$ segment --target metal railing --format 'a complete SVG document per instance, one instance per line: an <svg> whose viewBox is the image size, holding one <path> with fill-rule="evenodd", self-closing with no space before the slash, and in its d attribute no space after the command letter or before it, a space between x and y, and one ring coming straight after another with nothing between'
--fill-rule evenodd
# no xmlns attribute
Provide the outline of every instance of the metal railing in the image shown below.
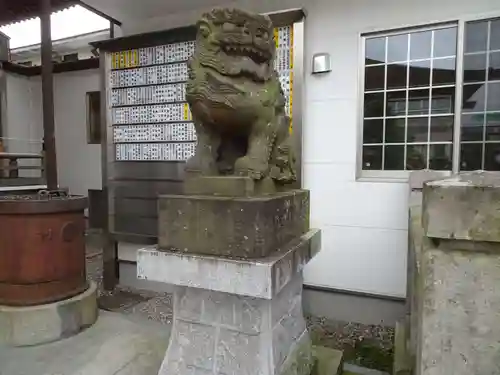
<svg viewBox="0 0 500 375"><path fill-rule="evenodd" d="M0 190L5 187L9 188L37 185L45 185L44 157L43 152L26 152L6 151L3 145L6 140L24 141L22 143L40 143L40 140L26 140L2 138L0 141ZM22 147L8 147L14 150L26 148Z"/></svg>

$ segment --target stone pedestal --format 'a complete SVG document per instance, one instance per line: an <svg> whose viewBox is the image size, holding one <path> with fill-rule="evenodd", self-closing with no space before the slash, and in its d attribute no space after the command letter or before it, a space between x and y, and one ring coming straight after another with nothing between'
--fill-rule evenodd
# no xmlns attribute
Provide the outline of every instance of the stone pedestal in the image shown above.
<svg viewBox="0 0 500 375"><path fill-rule="evenodd" d="M268 195L246 197L247 191L241 184L241 196L191 195L167 195L159 197L159 247L191 254L201 254L245 258L260 258L268 255L309 230L309 192L304 190L296 190ZM210 183L201 181L198 191L202 189L205 183L210 187ZM239 180L243 182L244 178L231 178L232 181ZM214 179L205 178L209 181Z"/></svg>
<svg viewBox="0 0 500 375"><path fill-rule="evenodd" d="M471 375L500 374L500 189L500 178L497 173L476 172L463 174L444 180L429 182L424 186L422 218L423 234L419 288L418 331L417 375Z"/></svg>
<svg viewBox="0 0 500 375"><path fill-rule="evenodd" d="M319 230L312 230L293 240L267 257L259 259L230 259L224 257L182 253L173 251L161 251L154 247L140 250L138 254L138 278L175 284L174 311L174 324L170 343L159 374L164 375L176 374L205 375L310 375L313 364L313 357L311 343L302 312L302 268L319 251L321 239Z"/></svg>

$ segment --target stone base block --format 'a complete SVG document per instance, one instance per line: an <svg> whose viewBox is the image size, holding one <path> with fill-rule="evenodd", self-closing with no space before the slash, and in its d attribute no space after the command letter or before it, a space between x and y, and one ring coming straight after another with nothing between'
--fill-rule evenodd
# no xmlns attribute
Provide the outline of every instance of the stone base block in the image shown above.
<svg viewBox="0 0 500 375"><path fill-rule="evenodd" d="M309 231L309 192L305 190L292 190L270 195L250 197L238 197L207 195L165 195L159 197L159 249L177 251L189 254L199 254L241 258L246 259L266 257L293 239Z"/></svg>
<svg viewBox="0 0 500 375"><path fill-rule="evenodd" d="M181 374L200 375L310 375L314 363L311 342L302 311L302 269L320 249L321 238L319 230L313 230L290 242L280 250L275 251L272 256L255 260L238 260L212 256L185 254L177 252L159 251L154 248L146 248L138 251L138 278L162 282L174 285L174 320L171 340L159 375Z"/></svg>
<svg viewBox="0 0 500 375"><path fill-rule="evenodd" d="M313 355L315 363L311 375L343 375L343 363L344 365L343 353L342 351L320 346L313 346Z"/></svg>
<svg viewBox="0 0 500 375"><path fill-rule="evenodd" d="M137 254L137 275L139 279L160 282L168 284L204 289L259 298L272 299L289 283L296 273L301 272L304 266L320 251L321 243L321 231L314 229L299 238L291 242L280 251L276 251L272 256L255 260L237 260L211 256L183 254L178 252L160 251L155 246L139 250Z"/></svg>
<svg viewBox="0 0 500 375"><path fill-rule="evenodd" d="M294 277L274 299L255 298L187 287L176 287L174 295L174 324L170 343L160 371L159 375L181 374L204 375L310 375L313 364L312 346L302 311L302 273L296 273Z"/></svg>
<svg viewBox="0 0 500 375"><path fill-rule="evenodd" d="M26 307L18 307L0 306L0 346L3 345L17 347L37 345L55 341L72 336L95 323L98 317L97 298L97 288L95 283L91 282L89 288L83 293L72 298L54 303L50 304Z"/></svg>
<svg viewBox="0 0 500 375"><path fill-rule="evenodd" d="M396 322L395 331L394 347L395 347L394 353L393 374L396 375L411 375L413 372L413 365L411 355L409 351L409 332L407 332L407 328L409 328L409 316L408 318Z"/></svg>

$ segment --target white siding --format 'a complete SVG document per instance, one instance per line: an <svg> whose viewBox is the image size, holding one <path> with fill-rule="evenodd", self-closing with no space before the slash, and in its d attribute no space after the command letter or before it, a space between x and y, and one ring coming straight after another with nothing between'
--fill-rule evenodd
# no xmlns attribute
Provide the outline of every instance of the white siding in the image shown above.
<svg viewBox="0 0 500 375"><path fill-rule="evenodd" d="M55 125L56 144L59 180L60 186L68 187L73 194L87 195L89 189L101 189L101 145L87 144L86 111L86 92L100 89L99 69L75 72L54 74ZM41 149L41 143L30 143L25 140L41 140L43 136L41 90L41 77L34 77L28 78L23 76L7 74L7 123L5 137L20 139L25 141L8 140L7 144L9 152L34 152L39 153ZM25 170L22 175L27 176Z"/></svg>
<svg viewBox="0 0 500 375"><path fill-rule="evenodd" d="M55 93L55 108L56 140L59 180L61 186L68 187L73 194L87 195L89 189L102 189L101 164L101 146L97 144L87 144L86 108L86 92L100 89L99 69L74 72L57 74L54 81Z"/></svg>
<svg viewBox="0 0 500 375"><path fill-rule="evenodd" d="M6 147L9 152L17 152L40 153L42 148L41 142L43 135L43 131L41 119L41 89L39 77L26 77L10 73L6 75L7 79L6 91L7 93L7 120L4 137L9 138L6 142Z"/></svg>

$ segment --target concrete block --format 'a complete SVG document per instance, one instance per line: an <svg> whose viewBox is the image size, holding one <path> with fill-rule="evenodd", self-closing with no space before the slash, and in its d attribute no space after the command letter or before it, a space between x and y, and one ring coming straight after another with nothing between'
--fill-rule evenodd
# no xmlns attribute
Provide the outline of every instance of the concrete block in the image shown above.
<svg viewBox="0 0 500 375"><path fill-rule="evenodd" d="M267 196L247 197L200 196L194 195L185 196L167 195L159 196L159 248L164 250L177 251L188 254L200 254L242 258L245 259L265 257L271 253L309 230L309 192L305 190L292 190Z"/></svg>
<svg viewBox="0 0 500 375"><path fill-rule="evenodd" d="M301 272L305 265L321 250L321 231L313 229L299 238L292 241L286 246L269 257L255 260L242 260L200 255L193 255L167 251L160 251L154 246L138 250L137 256L137 273L139 279L161 282L174 285L191 287L261 298L271 299L288 284L296 273Z"/></svg>
<svg viewBox="0 0 500 375"><path fill-rule="evenodd" d="M98 314L97 303L97 288L95 283L91 282L89 288L85 292L70 299L65 300L50 304L26 307L18 307L0 306L0 345L15 346L31 346L55 341L72 336L94 324L97 319Z"/></svg>
<svg viewBox="0 0 500 375"><path fill-rule="evenodd" d="M423 222L424 232L427 237L454 240L472 240L477 241L500 242L500 175L495 172L471 172L457 175L445 180L427 182L424 188L423 209Z"/></svg>
<svg viewBox="0 0 500 375"><path fill-rule="evenodd" d="M276 295L271 299L251 297L202 289L196 289L188 287L176 287L174 295L174 324L170 343L159 375L181 374L240 375L281 375L286 367L289 375L310 375L312 364L311 340L307 331L302 309L302 274L298 271L289 283Z"/></svg>
<svg viewBox="0 0 500 375"><path fill-rule="evenodd" d="M500 363L499 359L500 347L500 297L498 290L500 283L500 254L442 250L438 248L426 248L423 256L424 288L421 330L421 356L420 361L421 375L443 375L448 374L465 375L500 374Z"/></svg>
<svg viewBox="0 0 500 375"><path fill-rule="evenodd" d="M428 182L424 188L423 208L422 215L424 237L421 242L421 251L417 259L420 267L416 282L418 295L417 309L411 310L417 314L416 323L412 323L412 328L417 325L417 375L479 375L500 373L500 325L500 298L498 291L500 284L500 198L500 177L497 173L476 172L462 174L445 180Z"/></svg>
<svg viewBox="0 0 500 375"><path fill-rule="evenodd" d="M315 363L314 369L311 375L343 375L343 352L341 351L329 348L317 346L312 346L312 352Z"/></svg>
<svg viewBox="0 0 500 375"><path fill-rule="evenodd" d="M407 330L406 320L404 320L396 323L395 331L394 354L394 360L393 375L411 375L413 370L413 365L411 360L411 356L409 350L409 333Z"/></svg>

